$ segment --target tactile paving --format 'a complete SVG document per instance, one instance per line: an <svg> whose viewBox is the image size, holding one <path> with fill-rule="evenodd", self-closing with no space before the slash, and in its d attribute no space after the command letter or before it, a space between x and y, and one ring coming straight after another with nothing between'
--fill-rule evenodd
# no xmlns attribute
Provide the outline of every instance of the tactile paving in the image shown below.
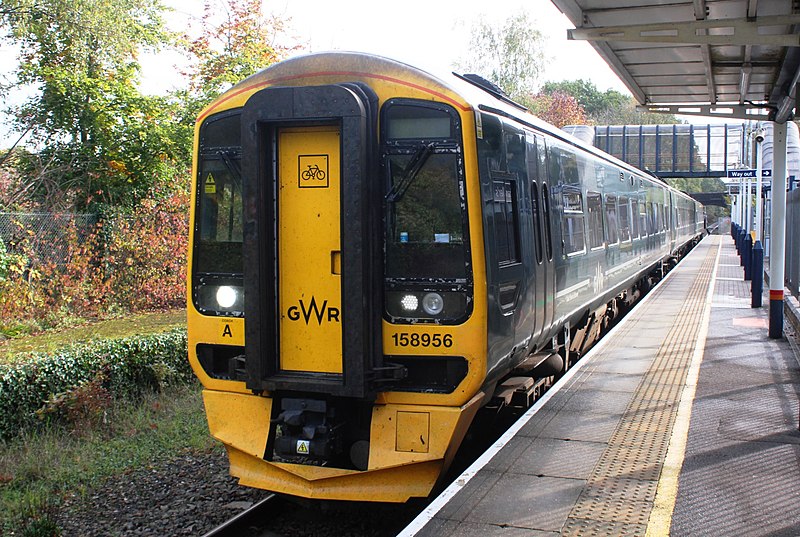
<svg viewBox="0 0 800 537"><path fill-rule="evenodd" d="M686 282L686 294L673 321L614 432L581 493L562 530L562 535L592 536L625 535L645 535L678 406L696 343L718 248L718 243L716 248L710 247L694 280ZM631 337L635 327L630 325L629 330L616 336L620 338ZM654 292L663 293L664 286ZM643 318L649 313L640 312ZM648 315L659 315L658 311Z"/></svg>

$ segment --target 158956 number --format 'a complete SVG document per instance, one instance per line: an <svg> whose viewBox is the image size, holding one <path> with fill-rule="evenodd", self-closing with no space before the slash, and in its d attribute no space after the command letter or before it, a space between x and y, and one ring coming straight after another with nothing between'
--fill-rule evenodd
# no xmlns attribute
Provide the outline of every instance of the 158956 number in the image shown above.
<svg viewBox="0 0 800 537"><path fill-rule="evenodd" d="M401 347L442 347L449 348L453 346L453 336L450 334L434 334L424 333L420 334L414 333L396 333L391 336L395 345Z"/></svg>

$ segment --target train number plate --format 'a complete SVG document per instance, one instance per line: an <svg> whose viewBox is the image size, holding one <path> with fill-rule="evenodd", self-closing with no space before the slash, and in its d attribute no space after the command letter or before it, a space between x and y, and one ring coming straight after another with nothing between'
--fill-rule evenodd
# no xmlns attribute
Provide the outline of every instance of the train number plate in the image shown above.
<svg viewBox="0 0 800 537"><path fill-rule="evenodd" d="M449 348L453 346L454 343L452 334L408 333L401 332L392 335L393 343L398 347L421 347L426 348L431 347L438 348L442 347Z"/></svg>

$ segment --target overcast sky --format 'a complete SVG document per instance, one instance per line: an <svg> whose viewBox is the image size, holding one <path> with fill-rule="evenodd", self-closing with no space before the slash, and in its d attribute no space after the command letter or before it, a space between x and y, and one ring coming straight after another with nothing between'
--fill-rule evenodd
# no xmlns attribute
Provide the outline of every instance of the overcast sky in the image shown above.
<svg viewBox="0 0 800 537"><path fill-rule="evenodd" d="M566 31L571 25L549 0L406 0L392 4L371 0L266 0L267 9L284 19L289 19L289 34L310 51L347 50L376 53L435 72L450 71L454 62L464 55L472 25L476 20L483 19L499 24L512 15L524 10L546 38L549 62L542 80L589 79L602 91L611 88L627 93L625 87L587 43L567 41ZM166 0L175 10L172 24L176 29L203 12L203 0ZM146 88L150 91L160 91L160 87L172 83L169 77L164 77L164 62L154 62L146 65Z"/></svg>
<svg viewBox="0 0 800 537"><path fill-rule="evenodd" d="M376 53L437 73L452 70L454 62L463 57L472 25L478 20L486 20L499 25L510 16L524 10L545 37L548 62L541 81L585 79L591 80L600 90L615 89L627 93L625 87L587 43L566 40L566 31L571 25L549 0L403 0L392 4L373 0L265 0L265 8L288 22L288 36L311 52L330 50L347 50ZM142 88L146 93L159 94L185 85L175 66L184 61L178 53L161 52L158 56L147 54L142 57L143 73ZM204 0L163 0L175 10L167 17L170 28L183 33L193 22L196 29L203 12ZM16 50L5 45L0 50L0 80L12 72L16 64ZM13 141L4 126L6 119L0 116L0 147L8 147ZM11 93L6 103L18 103L24 98L25 92Z"/></svg>

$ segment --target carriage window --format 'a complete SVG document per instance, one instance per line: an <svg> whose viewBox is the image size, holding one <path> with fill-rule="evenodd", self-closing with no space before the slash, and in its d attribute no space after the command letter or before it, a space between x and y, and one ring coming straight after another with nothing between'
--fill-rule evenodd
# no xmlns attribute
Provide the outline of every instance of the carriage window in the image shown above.
<svg viewBox="0 0 800 537"><path fill-rule="evenodd" d="M541 232L541 225L539 199L539 192L536 181L532 181L531 186L532 218L533 220L535 256L536 254L537 263L541 264L543 260L542 248L543 248Z"/></svg>
<svg viewBox="0 0 800 537"><path fill-rule="evenodd" d="M589 249L599 248L603 246L603 215L601 205L601 197L599 193L593 192L587 193L588 237Z"/></svg>
<svg viewBox="0 0 800 537"><path fill-rule="evenodd" d="M644 236L643 230L640 230L639 209L639 201L637 198L633 198L630 200L632 209L631 210L633 216L631 222L631 232L632 238L637 239L640 235Z"/></svg>
<svg viewBox="0 0 800 537"><path fill-rule="evenodd" d="M580 192L569 191L562 194L563 204L562 233L565 255L571 255L585 251L585 242L584 219L582 197Z"/></svg>
<svg viewBox="0 0 800 537"><path fill-rule="evenodd" d="M617 200L615 195L607 195L605 209L607 240L608 244L616 244L618 241L618 230L617 207Z"/></svg>
<svg viewBox="0 0 800 537"><path fill-rule="evenodd" d="M544 225L544 235L545 233L544 241L546 249L547 259L552 261L552 240L550 220L550 200L549 191L546 184L543 183L541 187L542 201L542 206Z"/></svg>
<svg viewBox="0 0 800 537"><path fill-rule="evenodd" d="M511 264L520 262L518 241L517 200L516 185L514 179L506 180L493 180L494 198L493 202L498 259L500 264Z"/></svg>
<svg viewBox="0 0 800 537"><path fill-rule="evenodd" d="M619 237L622 242L631 241L630 213L629 198L626 196L620 196L618 200L618 209L617 213L619 225Z"/></svg>
<svg viewBox="0 0 800 537"><path fill-rule="evenodd" d="M648 228L646 207L646 203L642 200L639 204L639 212L640 232L640 236L644 238L648 235Z"/></svg>

